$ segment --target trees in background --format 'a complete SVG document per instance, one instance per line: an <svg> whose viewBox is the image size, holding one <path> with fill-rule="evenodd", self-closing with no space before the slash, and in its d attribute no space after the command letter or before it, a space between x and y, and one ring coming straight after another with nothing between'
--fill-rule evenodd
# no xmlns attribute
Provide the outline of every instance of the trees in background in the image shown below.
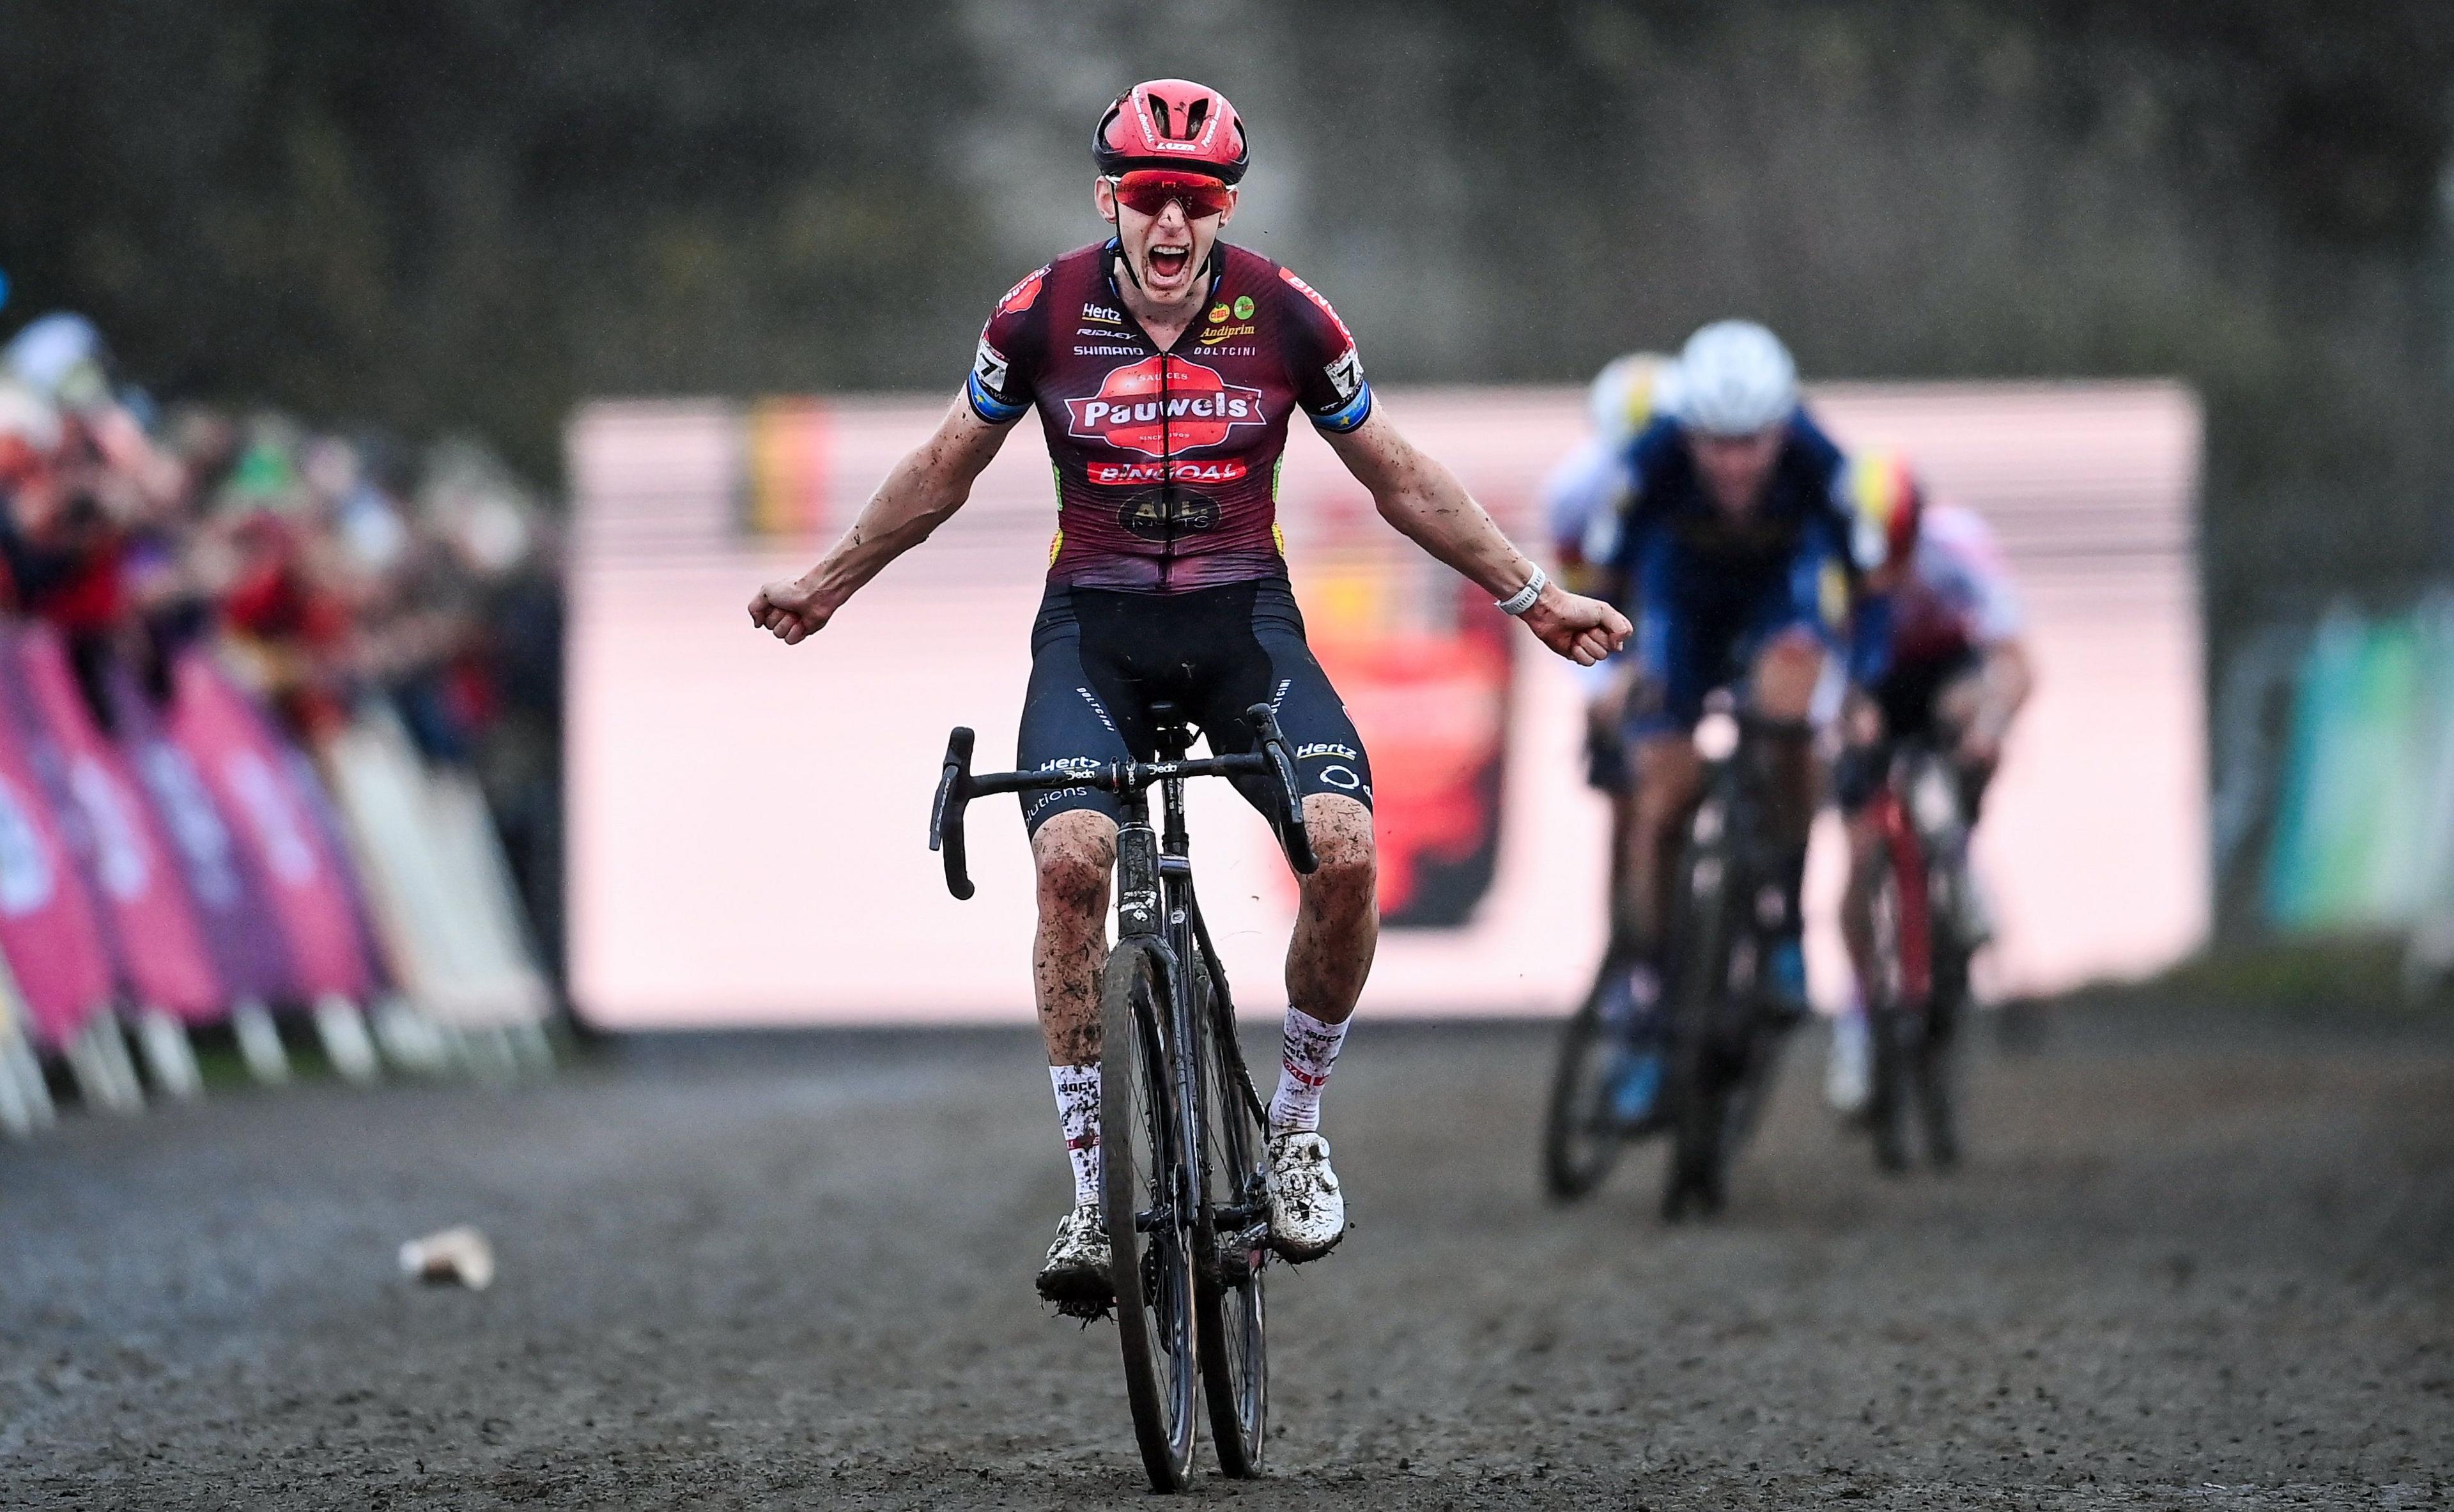
<svg viewBox="0 0 2454 1512"><path fill-rule="evenodd" d="M2437 189L2446 169L2454 38L2427 0L2217 0L2182 8L2067 0L2017 9L1955 0L1782 4L1418 3L876 7L606 0L579 8L470 0L370 8L289 0L96 8L32 0L10 8L0 79L0 256L28 312L67 304L97 317L131 371L171 391L276 400L319 416L368 416L414 433L467 427L492 433L533 474L555 470L561 416L583 394L953 386L984 306L1036 257L1091 234L1081 141L1097 104L1132 75L1192 72L1223 86L1254 117L1258 163L1237 236L1303 268L1361 327L1376 373L1388 377L1576 380L1626 346L1667 346L1700 319L1743 311L1780 325L1820 376L2182 373L2211 401L2210 585L2218 633L2280 582L2380 583L2444 563L2445 285Z"/></svg>

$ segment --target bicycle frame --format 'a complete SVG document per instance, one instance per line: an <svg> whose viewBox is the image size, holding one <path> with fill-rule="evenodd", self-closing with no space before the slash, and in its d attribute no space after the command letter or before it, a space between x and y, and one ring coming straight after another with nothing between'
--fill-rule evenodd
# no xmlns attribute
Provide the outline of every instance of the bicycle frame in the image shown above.
<svg viewBox="0 0 2454 1512"><path fill-rule="evenodd" d="M1675 905L1670 945L1675 952L1700 937L1695 928L1699 868L1703 867L1720 899L1736 897L1745 905L1772 882L1774 870L1762 831L1763 779L1759 738L1779 724L1743 711L1731 694L1717 694L1695 737L1705 765L1679 873L1682 885ZM1742 984L1722 982L1723 991L1744 986L1733 1000L1750 1007L1754 997L1754 969L1761 967L1761 946L1768 936L1760 907L1748 906L1731 916L1739 919L1739 938L1730 942L1732 949L1742 943L1755 947L1747 981Z"/></svg>
<svg viewBox="0 0 2454 1512"><path fill-rule="evenodd" d="M1927 1153L1936 1165L1948 1165L1958 1159L1957 1119L1945 1058L1967 996L1968 952L1955 926L1944 921L1964 904L1965 875L1960 779L1944 753L1926 739L1898 741L1887 759L1884 781L1867 810L1880 846L1880 874L1871 897L1867 999L1873 1065L1868 1116L1879 1168L1899 1172L1909 1164L1903 1119L1913 1105L1923 1119Z"/></svg>

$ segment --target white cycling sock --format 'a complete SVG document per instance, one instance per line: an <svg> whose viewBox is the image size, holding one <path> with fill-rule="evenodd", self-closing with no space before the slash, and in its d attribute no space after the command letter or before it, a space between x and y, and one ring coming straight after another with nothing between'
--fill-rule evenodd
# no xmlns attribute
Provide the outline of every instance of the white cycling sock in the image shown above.
<svg viewBox="0 0 2454 1512"><path fill-rule="evenodd" d="M1318 1131L1320 1100L1347 1030L1347 1023L1326 1023L1290 1005L1283 1028L1281 1078L1269 1107L1271 1132Z"/></svg>
<svg viewBox="0 0 2454 1512"><path fill-rule="evenodd" d="M1076 1206L1100 1200L1100 1122L1099 1108L1100 1070L1095 1065L1050 1065L1049 1072L1074 1177Z"/></svg>

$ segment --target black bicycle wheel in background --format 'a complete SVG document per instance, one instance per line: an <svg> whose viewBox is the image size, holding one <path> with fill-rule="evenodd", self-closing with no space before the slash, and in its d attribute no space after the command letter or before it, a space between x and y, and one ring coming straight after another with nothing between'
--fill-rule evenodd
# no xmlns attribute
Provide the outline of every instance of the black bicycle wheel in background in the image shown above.
<svg viewBox="0 0 2454 1512"><path fill-rule="evenodd" d="M1695 833L1715 837L1690 843L1680 873L1679 916L1671 938L1671 1080L1673 1147L1661 1207L1664 1219L1676 1221L1692 1210L1704 1217L1719 1213L1724 1201L1732 1073L1724 1050L1724 1018L1730 1014L1731 958L1741 930L1734 907L1743 894L1724 842L1732 816L1723 811L1708 818L1700 812ZM1707 812L1721 801L1708 797Z"/></svg>
<svg viewBox="0 0 2454 1512"><path fill-rule="evenodd" d="M1900 1173L1908 1166L1907 1125L1913 1038L1922 1038L1924 1016L1912 1013L1906 1005L1907 986L1903 965L1903 930L1907 927L1896 859L1887 857L1876 886L1870 908L1876 975L1866 1005L1869 1061L1869 1091L1865 1116L1877 1167L1887 1173Z"/></svg>
<svg viewBox="0 0 2454 1512"><path fill-rule="evenodd" d="M1195 1223L1196 1294L1201 1372L1216 1452L1223 1474L1238 1478L1258 1475L1267 1427L1266 1317L1264 1288L1266 1243L1266 1131L1254 1107L1254 1097L1230 1012L1223 1012L1211 965L1198 947L1189 953L1194 985L1193 1019L1208 1031L1198 1034L1202 1048L1203 1199Z"/></svg>
<svg viewBox="0 0 2454 1512"><path fill-rule="evenodd" d="M1630 968L1625 955L1607 951L1585 1000L1564 1025L1547 1109L1542 1148L1544 1189L1555 1200L1571 1202L1595 1191L1608 1176L1627 1143L1627 1132L1611 1112L1607 1079L1612 1048L1601 1013L1609 992Z"/></svg>
<svg viewBox="0 0 2454 1512"><path fill-rule="evenodd" d="M1928 1161L1938 1169L1949 1169L1959 1162L1961 1145L1957 1047L1960 1028L1969 1004L1969 957L1951 930L1938 923L1933 927L1932 978L1929 1000L1916 1042L1910 1079L1915 1087Z"/></svg>
<svg viewBox="0 0 2454 1512"><path fill-rule="evenodd" d="M1197 1367L1189 1219L1175 1199L1180 1151L1177 1119L1158 1028L1165 1005L1157 955L1146 941L1127 940L1111 952L1103 976L1101 1076L1102 1207L1112 1252L1112 1274L1128 1400L1143 1463L1155 1490L1181 1490L1189 1477L1195 1446ZM1146 1211L1166 1215L1145 1230L1141 1217Z"/></svg>

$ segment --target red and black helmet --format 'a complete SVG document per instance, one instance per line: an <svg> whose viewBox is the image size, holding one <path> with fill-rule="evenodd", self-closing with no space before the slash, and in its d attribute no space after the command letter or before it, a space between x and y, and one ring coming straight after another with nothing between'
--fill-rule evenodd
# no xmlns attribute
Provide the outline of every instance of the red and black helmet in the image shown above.
<svg viewBox="0 0 2454 1512"><path fill-rule="evenodd" d="M1918 478L1901 455L1881 449L1855 454L1847 465L1846 491L1856 511L1852 551L1861 568L1870 571L1888 565L1905 564L1913 560L1925 511L1925 494Z"/></svg>
<svg viewBox="0 0 2454 1512"><path fill-rule="evenodd" d="M1137 84L1117 97L1104 111L1094 131L1093 152L1098 172L1113 177L1136 169L1170 169L1213 174L1228 185L1237 184L1250 164L1241 120L1224 95L1201 84L1180 79L1159 79Z"/></svg>

